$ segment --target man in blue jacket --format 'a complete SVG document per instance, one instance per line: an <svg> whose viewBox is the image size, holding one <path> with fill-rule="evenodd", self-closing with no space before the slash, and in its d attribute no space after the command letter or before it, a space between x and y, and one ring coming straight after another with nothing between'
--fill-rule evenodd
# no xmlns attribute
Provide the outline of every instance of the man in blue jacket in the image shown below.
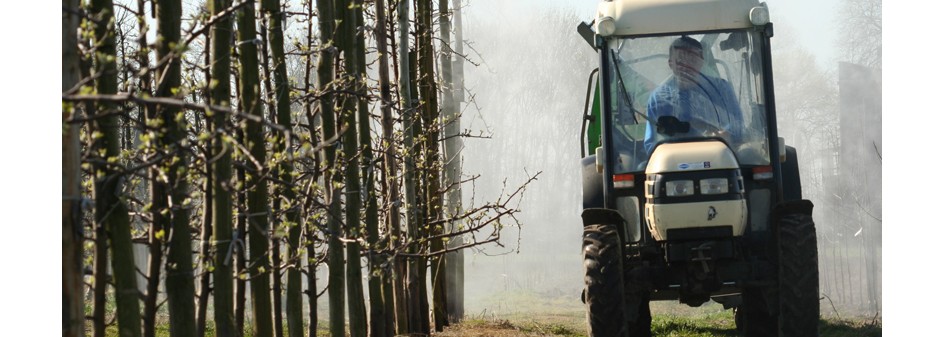
<svg viewBox="0 0 945 337"><path fill-rule="evenodd" d="M698 41L686 35L674 40L670 47L668 64L674 74L651 93L647 106L647 114L653 122L664 116L673 116L681 121L690 123L690 132L679 135L683 137L697 137L711 135L720 137L730 142L736 142L740 139L743 126L743 118L738 100L731 85L725 80L707 75L701 72L704 62L703 45ZM644 147L648 153L652 153L657 141L656 136L657 126L650 121L645 128Z"/></svg>

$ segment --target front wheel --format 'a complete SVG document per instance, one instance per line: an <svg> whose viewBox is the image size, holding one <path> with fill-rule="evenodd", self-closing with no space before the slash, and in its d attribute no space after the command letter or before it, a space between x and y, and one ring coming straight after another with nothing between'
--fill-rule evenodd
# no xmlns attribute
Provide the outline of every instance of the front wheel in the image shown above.
<svg viewBox="0 0 945 337"><path fill-rule="evenodd" d="M619 336L626 336L627 330L624 303L625 301L621 242L615 225L590 225L584 227L583 242L583 248L585 275L585 300L587 311L588 333L590 337Z"/></svg>

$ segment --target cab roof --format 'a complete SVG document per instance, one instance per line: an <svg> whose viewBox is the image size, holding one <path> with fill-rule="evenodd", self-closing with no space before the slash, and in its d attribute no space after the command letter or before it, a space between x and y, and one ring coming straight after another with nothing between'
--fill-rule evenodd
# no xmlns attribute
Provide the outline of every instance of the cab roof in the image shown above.
<svg viewBox="0 0 945 337"><path fill-rule="evenodd" d="M750 20L749 14L753 7L767 6L757 0L605 0L599 3L596 22L606 21L608 17L612 19L615 26L613 33L608 35L646 35L693 31L701 31L748 28L753 26Z"/></svg>

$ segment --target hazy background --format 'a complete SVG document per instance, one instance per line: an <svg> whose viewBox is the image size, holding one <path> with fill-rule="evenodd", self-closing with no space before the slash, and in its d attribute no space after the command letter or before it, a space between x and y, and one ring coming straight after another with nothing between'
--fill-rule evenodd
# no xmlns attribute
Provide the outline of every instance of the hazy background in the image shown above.
<svg viewBox="0 0 945 337"><path fill-rule="evenodd" d="M588 75L596 66L596 54L575 32L577 23L593 19L597 1L481 1L468 1L463 13L464 33L471 62L465 69L469 103L463 113L463 127L492 138L465 140L464 170L467 175L481 175L475 187L476 201L499 196L504 181L513 188L540 170L538 181L530 184L520 205L520 227L507 227L503 232L504 247L490 247L466 253L467 314L500 315L532 310L521 298L536 298L560 311L582 311L579 297L583 284L580 206L580 127ZM860 45L883 44L878 34L872 37L861 34L879 29L846 24L844 0L814 1L768 1L775 28L773 43L774 73L780 133L789 145L798 147L805 197L814 201L820 251L822 314L837 317L882 317L882 174L881 59L853 59L843 41L853 35ZM868 68L843 62L872 62ZM874 84L855 88L850 83ZM464 190L467 201L474 196ZM841 90L841 77L847 85Z"/></svg>

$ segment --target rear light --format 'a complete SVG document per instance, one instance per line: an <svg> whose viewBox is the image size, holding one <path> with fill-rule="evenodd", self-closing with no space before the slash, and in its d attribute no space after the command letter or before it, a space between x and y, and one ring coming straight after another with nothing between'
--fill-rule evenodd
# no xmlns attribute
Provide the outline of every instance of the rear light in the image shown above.
<svg viewBox="0 0 945 337"><path fill-rule="evenodd" d="M773 178L773 170L772 166L762 166L760 167L755 167L752 169L753 175L753 180L767 180Z"/></svg>
<svg viewBox="0 0 945 337"><path fill-rule="evenodd" d="M617 174L613 176L614 188L634 188L634 174Z"/></svg>

